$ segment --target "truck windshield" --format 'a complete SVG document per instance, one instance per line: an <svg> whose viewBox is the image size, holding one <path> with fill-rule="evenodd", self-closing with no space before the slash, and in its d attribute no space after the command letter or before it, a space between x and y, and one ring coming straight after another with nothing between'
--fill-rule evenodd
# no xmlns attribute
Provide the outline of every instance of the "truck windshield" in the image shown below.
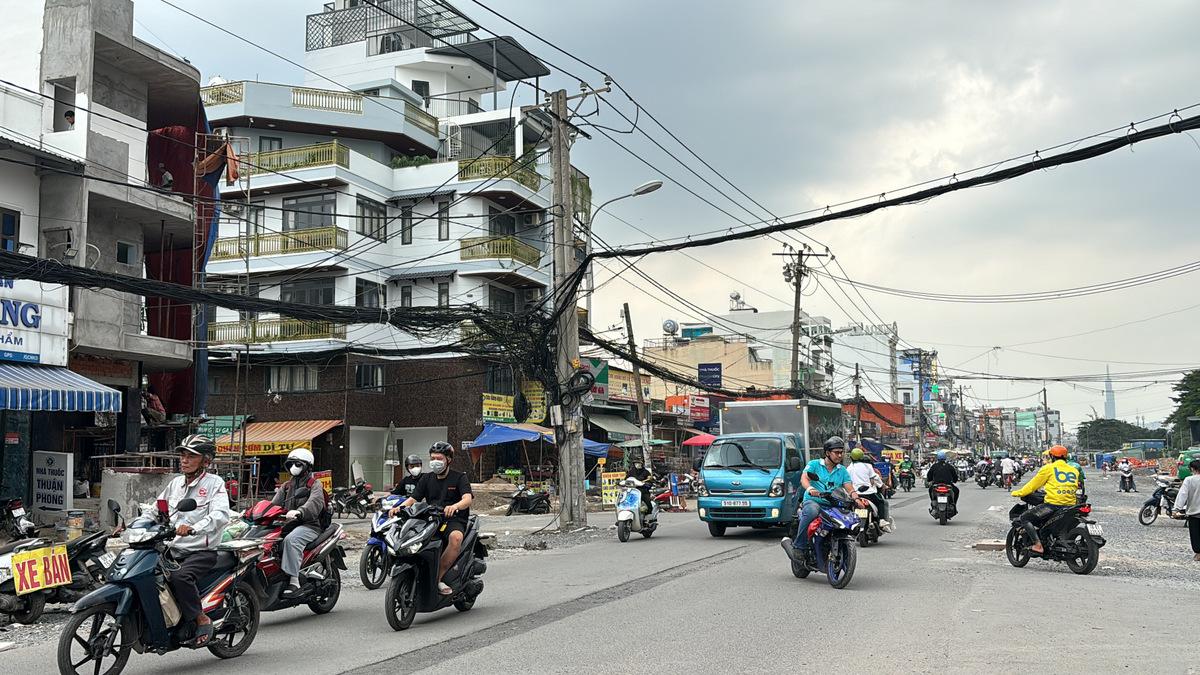
<svg viewBox="0 0 1200 675"><path fill-rule="evenodd" d="M709 448L702 466L712 468L757 466L762 468L773 469L780 466L782 458L782 444L778 438L740 438L736 439L719 439Z"/></svg>

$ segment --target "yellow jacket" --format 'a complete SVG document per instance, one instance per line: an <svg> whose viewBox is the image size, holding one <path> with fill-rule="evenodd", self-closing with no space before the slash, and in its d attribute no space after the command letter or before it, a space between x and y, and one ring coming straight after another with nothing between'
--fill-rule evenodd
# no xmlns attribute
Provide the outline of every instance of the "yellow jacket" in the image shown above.
<svg viewBox="0 0 1200 675"><path fill-rule="evenodd" d="M1079 485L1080 477L1079 471L1065 461L1060 459L1042 467L1033 478L1022 487L1011 492L1013 497L1024 497L1044 487L1046 504L1062 506L1074 506L1077 502L1076 491Z"/></svg>

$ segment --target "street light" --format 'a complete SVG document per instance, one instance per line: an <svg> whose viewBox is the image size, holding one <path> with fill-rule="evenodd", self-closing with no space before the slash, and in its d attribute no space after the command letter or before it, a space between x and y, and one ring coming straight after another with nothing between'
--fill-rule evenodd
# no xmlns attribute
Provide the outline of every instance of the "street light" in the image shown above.
<svg viewBox="0 0 1200 675"><path fill-rule="evenodd" d="M638 196L644 195L655 191L662 187L663 183L661 180L652 180L640 185L634 189L632 194Z"/></svg>
<svg viewBox="0 0 1200 675"><path fill-rule="evenodd" d="M630 193L613 198L603 203L592 212L586 224L584 234L586 238L586 253L590 253L591 243L591 231L593 222L600 211L610 204L628 198L646 195L655 191L663 186L663 181L655 179L644 183L634 188ZM592 297L594 289L594 277L590 265L585 275L588 282L588 290L585 309L590 320L592 313Z"/></svg>

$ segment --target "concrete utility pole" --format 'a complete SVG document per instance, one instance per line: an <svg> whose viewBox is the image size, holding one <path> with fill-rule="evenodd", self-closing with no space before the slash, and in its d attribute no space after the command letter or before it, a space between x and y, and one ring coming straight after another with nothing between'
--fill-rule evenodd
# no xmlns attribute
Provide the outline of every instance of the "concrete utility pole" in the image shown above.
<svg viewBox="0 0 1200 675"><path fill-rule="evenodd" d="M854 380L856 409L856 422L855 431L856 437L861 443L862 433L862 400L860 392L860 368L858 363L855 363L855 370Z"/></svg>
<svg viewBox="0 0 1200 675"><path fill-rule="evenodd" d="M636 391L636 398L638 407L639 427L643 430L642 449L644 466L651 467L650 454L648 444L647 421L649 417L644 400L640 370L635 363L631 363ZM636 359L636 343L633 332L630 311L628 303L623 303L623 312L630 354Z"/></svg>
<svg viewBox="0 0 1200 675"><path fill-rule="evenodd" d="M803 384L800 375L800 338L803 328L801 320L801 305L803 284L807 271L806 259L811 258L829 257L829 253L821 254L813 253L806 243L803 249L799 250L791 249L787 252L773 254L790 258L784 265L783 275L785 280L794 286L794 299L792 333L792 360L790 374L790 387L795 392L800 391L802 383L805 390L811 388L811 380L809 374L812 368L806 368Z"/></svg>
<svg viewBox="0 0 1200 675"><path fill-rule="evenodd" d="M1047 390L1044 382L1043 393L1043 416L1045 431L1044 439L1045 445L1048 449L1051 439L1050 433L1048 411Z"/></svg>

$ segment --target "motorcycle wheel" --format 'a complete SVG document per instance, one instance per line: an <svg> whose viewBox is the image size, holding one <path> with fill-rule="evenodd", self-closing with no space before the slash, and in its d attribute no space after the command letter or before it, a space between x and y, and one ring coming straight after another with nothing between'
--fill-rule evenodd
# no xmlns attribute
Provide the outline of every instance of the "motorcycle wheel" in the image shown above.
<svg viewBox="0 0 1200 675"><path fill-rule="evenodd" d="M1072 534L1071 544L1075 548L1077 555L1065 559L1071 571L1079 575L1086 575L1091 573L1098 564L1099 556L1099 547L1086 531L1076 529Z"/></svg>
<svg viewBox="0 0 1200 675"><path fill-rule="evenodd" d="M388 623L394 631L404 630L410 627L416 614L416 587L417 583L415 570L410 570L393 578L388 588L385 599L385 612Z"/></svg>
<svg viewBox="0 0 1200 675"><path fill-rule="evenodd" d="M341 584L340 575L340 571L331 559L327 558L323 565L328 580L332 580L333 584L332 590L328 591L326 595L318 596L308 603L308 606L312 612L319 615L328 613L334 608L340 596Z"/></svg>
<svg viewBox="0 0 1200 675"><path fill-rule="evenodd" d="M386 578L387 570L383 560L383 553L378 546L368 545L362 551L359 565L360 579L367 590L375 590L382 586Z"/></svg>
<svg viewBox="0 0 1200 675"><path fill-rule="evenodd" d="M536 504L531 511L531 513L536 514L545 514L549 513L549 504L550 503L543 501Z"/></svg>
<svg viewBox="0 0 1200 675"><path fill-rule="evenodd" d="M797 578L803 579L808 577L811 571L808 567L801 562L793 561L791 563L791 570L794 576Z"/></svg>
<svg viewBox="0 0 1200 675"><path fill-rule="evenodd" d="M1026 536L1023 530L1015 527L1010 529L1006 539L1005 551L1007 559L1013 567L1020 568L1025 566L1029 561L1031 556L1029 551L1024 545Z"/></svg>
<svg viewBox="0 0 1200 675"><path fill-rule="evenodd" d="M107 604L90 607L71 616L62 629L57 650L57 665L60 674L95 675L116 675L122 671L130 655L133 636L129 635L115 615L115 604ZM91 651L91 644L105 645L98 658ZM105 670L104 661L110 657L114 659ZM72 654L73 649L77 649L78 657ZM127 645L120 648L116 645Z"/></svg>
<svg viewBox="0 0 1200 675"><path fill-rule="evenodd" d="M840 551L836 561L832 558L827 565L827 578L831 586L836 589L843 589L848 585L855 571L856 565L857 549L852 540L847 538L838 540L837 545Z"/></svg>
<svg viewBox="0 0 1200 675"><path fill-rule="evenodd" d="M860 547L864 548L869 547L871 541L870 537L868 533L868 527L862 528L857 536L857 541Z"/></svg>
<svg viewBox="0 0 1200 675"><path fill-rule="evenodd" d="M506 511L505 516L510 516L514 513L516 506L515 502L511 502Z"/></svg>
<svg viewBox="0 0 1200 675"><path fill-rule="evenodd" d="M28 597L27 604L27 608L23 611L12 614L12 619L15 623L28 624L36 623L43 614L47 596L45 592L38 592Z"/></svg>
<svg viewBox="0 0 1200 675"><path fill-rule="evenodd" d="M453 604L457 611L466 612L472 609L476 598L472 598L455 601Z"/></svg>
<svg viewBox="0 0 1200 675"><path fill-rule="evenodd" d="M219 632L215 633L207 648L213 655L223 659L234 658L243 654L251 645L257 633L260 620L260 605L258 597L252 587L245 583L238 583L232 592L226 596L224 604L226 611L226 619Z"/></svg>
<svg viewBox="0 0 1200 675"><path fill-rule="evenodd" d="M710 536L717 538L723 537L726 532L726 525L720 523L710 522L708 524L708 529Z"/></svg>
<svg viewBox="0 0 1200 675"><path fill-rule="evenodd" d="M618 540L623 543L628 541L630 533L630 528L629 521L619 521L616 528Z"/></svg>
<svg viewBox="0 0 1200 675"><path fill-rule="evenodd" d="M1157 520L1159 513L1158 507L1151 505L1145 505L1138 514L1138 519L1141 524L1145 526L1150 526Z"/></svg>
<svg viewBox="0 0 1200 675"><path fill-rule="evenodd" d="M355 504L352 508L352 513L361 519L365 519L367 516L367 509L361 504Z"/></svg>
<svg viewBox="0 0 1200 675"><path fill-rule="evenodd" d="M948 520L948 510L943 510L938 513L939 524L943 526L947 524Z"/></svg>

